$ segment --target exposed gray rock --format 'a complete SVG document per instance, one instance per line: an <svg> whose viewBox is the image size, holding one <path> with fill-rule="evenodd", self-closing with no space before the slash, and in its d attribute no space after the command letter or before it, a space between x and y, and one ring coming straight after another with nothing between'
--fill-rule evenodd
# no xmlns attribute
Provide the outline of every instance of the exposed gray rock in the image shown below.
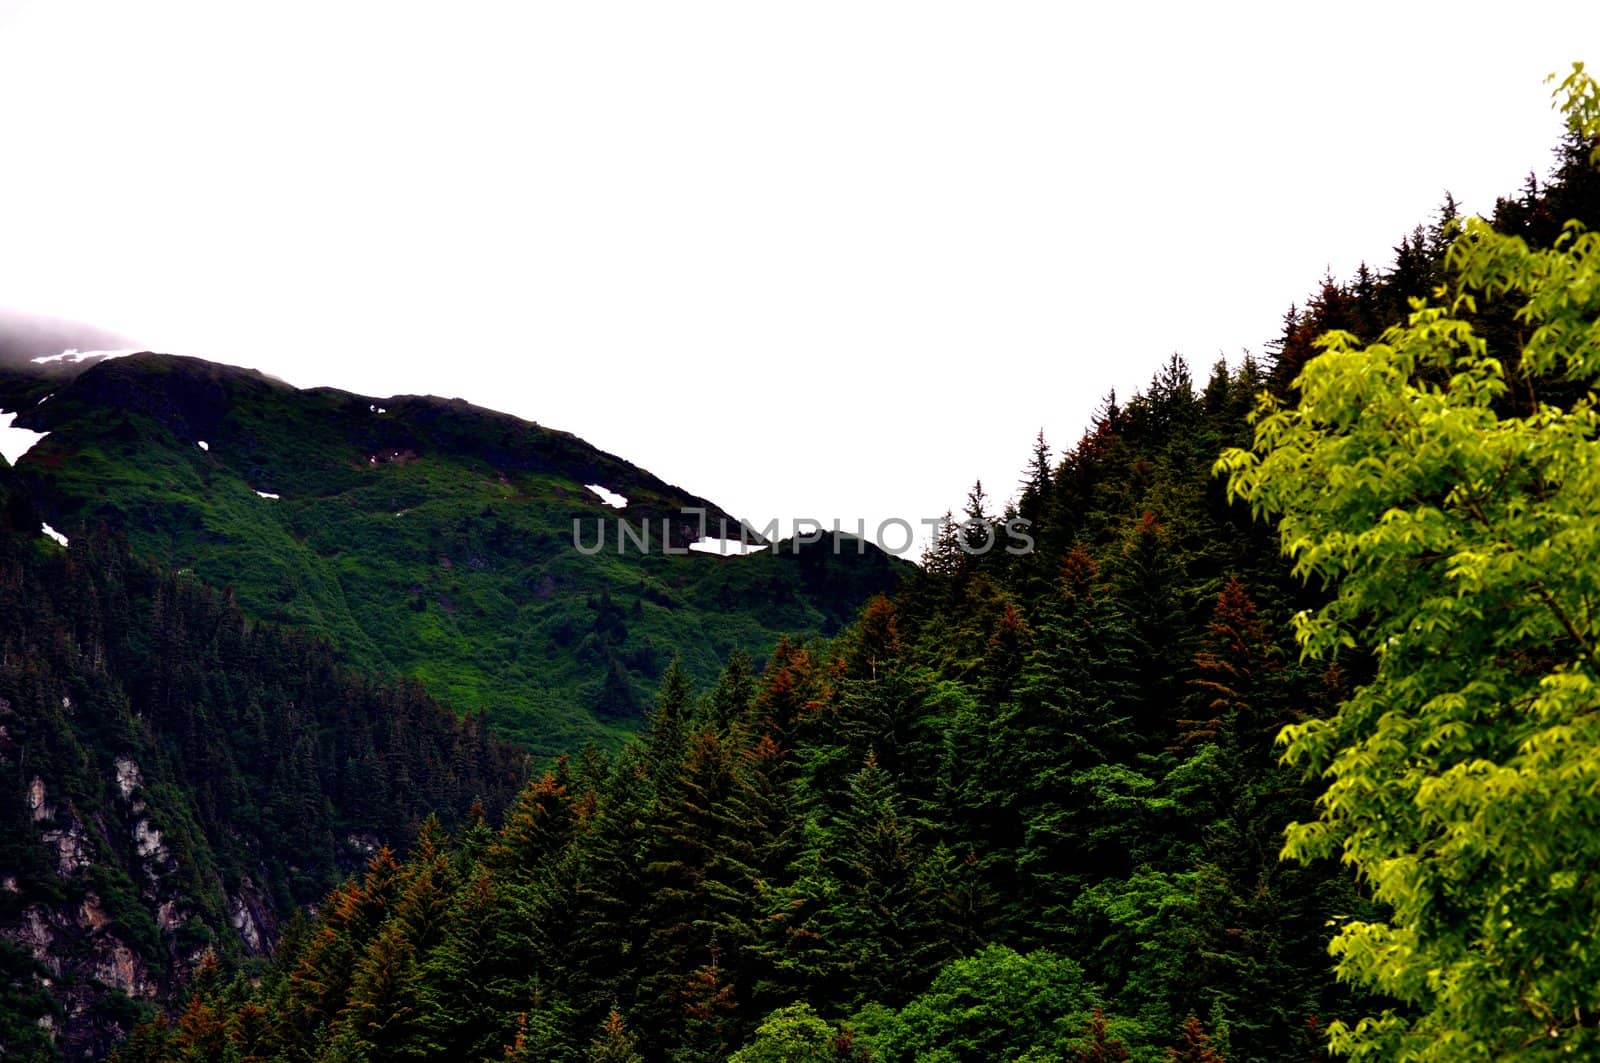
<svg viewBox="0 0 1600 1063"><path fill-rule="evenodd" d="M124 801L131 801L135 792L142 788L144 783L140 766L129 756L118 756L115 761L116 779L121 796Z"/></svg>
<svg viewBox="0 0 1600 1063"><path fill-rule="evenodd" d="M163 902L158 905L156 913L156 922L161 929L166 932L173 932L188 919L188 913L175 898Z"/></svg>
<svg viewBox="0 0 1600 1063"><path fill-rule="evenodd" d="M143 860L166 860L169 855L162 839L161 832L152 826L147 818L142 817L136 822L133 832L133 838L138 856Z"/></svg>
<svg viewBox="0 0 1600 1063"><path fill-rule="evenodd" d="M248 904L239 895L232 895L228 897L229 921L251 954L258 955L265 951L262 932Z"/></svg>
<svg viewBox="0 0 1600 1063"><path fill-rule="evenodd" d="M129 996L136 999L154 997L156 988L147 978L145 964L128 946L114 938L108 936L97 950L93 971L94 977L103 983L121 990Z"/></svg>
<svg viewBox="0 0 1600 1063"><path fill-rule="evenodd" d="M81 925L88 929L98 931L110 924L110 916L104 911L99 896L93 892L88 892L80 905L80 915Z"/></svg>
<svg viewBox="0 0 1600 1063"><path fill-rule="evenodd" d="M47 803L47 790L44 782L41 777L35 776L30 782L27 799L33 821L37 823L53 817L55 809Z"/></svg>
<svg viewBox="0 0 1600 1063"><path fill-rule="evenodd" d="M383 844L382 840L374 834L361 832L347 834L345 839L348 845L362 854L370 856L377 853Z"/></svg>
<svg viewBox="0 0 1600 1063"><path fill-rule="evenodd" d="M50 913L43 905L36 904L26 907L19 925L7 935L17 944L28 950L32 957L58 976L61 972L61 960L52 947L56 938L56 929L52 924Z"/></svg>
<svg viewBox="0 0 1600 1063"><path fill-rule="evenodd" d="M46 844L54 847L56 852L57 874L64 879L74 878L91 866L90 847L81 823L73 819L65 829L46 830L41 837Z"/></svg>

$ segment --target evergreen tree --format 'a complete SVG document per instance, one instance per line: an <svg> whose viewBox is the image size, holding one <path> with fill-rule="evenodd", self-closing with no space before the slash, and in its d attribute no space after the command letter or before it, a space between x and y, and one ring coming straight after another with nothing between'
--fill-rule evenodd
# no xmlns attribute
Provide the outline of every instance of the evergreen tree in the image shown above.
<svg viewBox="0 0 1600 1063"><path fill-rule="evenodd" d="M941 903L947 864L929 859L915 840L913 824L904 818L890 777L871 755L849 781L849 798L843 810L806 824L804 846L794 868L795 884L778 893L770 918L783 935L777 967L806 989L809 999L846 1008L871 1000L888 1003L905 1000L906 988L921 982L956 950L950 912Z"/></svg>
<svg viewBox="0 0 1600 1063"><path fill-rule="evenodd" d="M374 1058L392 1058L410 1039L421 1009L421 977L414 948L402 924L392 921L378 933L357 964L345 1007L336 1021L339 1031L349 1033L360 1054Z"/></svg>
<svg viewBox="0 0 1600 1063"><path fill-rule="evenodd" d="M599 1033L591 1043L586 1063L644 1063L644 1058L637 1050L637 1038L627 1030L620 1013L613 1008L602 1025Z"/></svg>
<svg viewBox="0 0 1600 1063"><path fill-rule="evenodd" d="M516 1020L529 998L535 973L529 961L533 955L525 923L498 889L488 870L472 869L452 902L448 932L423 963L419 1007L419 1042L440 1058L479 1059L497 1054L504 1045L514 1042Z"/></svg>
<svg viewBox="0 0 1600 1063"><path fill-rule="evenodd" d="M1131 1058L1127 1046L1120 1040L1109 1033L1107 1020L1102 1008L1096 1007L1084 1030L1081 1043L1072 1049L1068 1057L1070 1063L1126 1063Z"/></svg>
<svg viewBox="0 0 1600 1063"><path fill-rule="evenodd" d="M1182 1043L1179 1048L1169 1049L1169 1059L1174 1063L1226 1063L1224 1057L1211 1045L1210 1040L1199 1020L1191 1015L1184 1023L1182 1030Z"/></svg>
<svg viewBox="0 0 1600 1063"><path fill-rule="evenodd" d="M725 732L737 722L745 717L756 694L756 677L749 655L742 650L735 650L730 655L716 685L701 701L696 718L699 723L718 732Z"/></svg>

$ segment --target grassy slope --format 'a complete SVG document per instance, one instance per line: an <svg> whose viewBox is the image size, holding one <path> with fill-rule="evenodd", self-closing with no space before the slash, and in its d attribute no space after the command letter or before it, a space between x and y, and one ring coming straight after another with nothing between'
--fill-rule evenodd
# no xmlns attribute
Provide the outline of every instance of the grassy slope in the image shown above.
<svg viewBox="0 0 1600 1063"><path fill-rule="evenodd" d="M18 465L46 519L69 535L102 519L126 529L137 550L236 593L246 610L327 634L362 668L418 676L435 693L463 709L484 711L508 734L540 753L571 749L587 738L607 738L637 723L637 704L675 653L698 678L708 679L735 647L762 657L782 635L834 631L867 596L893 583L895 564L879 552L834 558L825 551L733 558L615 554L614 517L681 524L680 507L701 504L716 522L721 510L573 437L456 401L411 397L378 400L325 389L299 391L254 373L190 359L144 355L98 364L69 381L0 374L0 408L22 410L22 424L51 432ZM587 558L571 545L575 517L592 543L596 517L612 528L605 553ZM598 482L630 499L624 512L607 508L582 484Z"/></svg>

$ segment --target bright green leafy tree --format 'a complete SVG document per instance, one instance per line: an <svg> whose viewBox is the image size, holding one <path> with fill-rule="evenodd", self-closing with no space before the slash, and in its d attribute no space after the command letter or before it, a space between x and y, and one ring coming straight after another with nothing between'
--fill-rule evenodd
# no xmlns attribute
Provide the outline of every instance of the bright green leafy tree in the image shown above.
<svg viewBox="0 0 1600 1063"><path fill-rule="evenodd" d="M818 1016L810 1005L802 1002L775 1010L763 1021L751 1043L729 1057L731 1063L836 1063L857 1058L837 1029Z"/></svg>
<svg viewBox="0 0 1600 1063"><path fill-rule="evenodd" d="M1061 1058L1065 1044L1082 1030L1094 1007L1094 990L1074 961L1042 949L1022 955L1005 946L992 945L971 957L952 962L943 969L927 991L881 1023L872 1038L873 1058L884 1063L903 1060L1014 1060L1022 1058Z"/></svg>
<svg viewBox="0 0 1600 1063"><path fill-rule="evenodd" d="M1375 657L1375 674L1330 717L1285 728L1288 759L1327 779L1319 820L1291 826L1285 852L1298 859L1341 854L1391 912L1387 921L1346 920L1331 946L1341 976L1393 997L1399 1006L1330 1030L1334 1049L1351 1057L1408 1060L1590 1058L1600 1047L1600 611L1600 411L1593 388L1600 375L1600 235L1571 222L1552 248L1537 249L1474 218L1463 223L1446 256L1447 279L1430 303L1414 299L1408 320L1364 347L1350 333L1329 332L1298 378L1299 403L1291 409L1264 402L1252 451L1228 450L1217 466L1258 515L1279 515L1283 545L1299 574L1336 590L1332 602L1295 620L1303 650L1314 657L1361 645ZM1600 90L1579 65L1557 93L1576 133L1593 143L1600 134ZM1514 339L1491 346L1479 324L1509 310L1515 317Z"/></svg>

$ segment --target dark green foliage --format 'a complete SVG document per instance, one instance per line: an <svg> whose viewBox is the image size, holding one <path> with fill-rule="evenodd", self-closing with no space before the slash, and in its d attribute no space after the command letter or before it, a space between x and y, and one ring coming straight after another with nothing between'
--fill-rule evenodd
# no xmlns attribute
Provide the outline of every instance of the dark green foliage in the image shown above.
<svg viewBox="0 0 1600 1063"><path fill-rule="evenodd" d="M33 959L29 952L8 940L0 940L0 1044L6 1051L7 1057L22 1060L52 1060L56 1058L54 1047L46 1031L41 1028L41 1021L58 1022L63 1012L41 981L50 975L46 967Z"/></svg>
<svg viewBox="0 0 1600 1063"><path fill-rule="evenodd" d="M905 1000L908 988L926 981L941 963L958 955L964 936L959 925L962 866L941 849L930 850L918 840L917 824L906 817L891 777L870 754L863 766L847 780L844 807L837 812L814 814L804 822L804 846L790 870L792 884L776 893L767 919L783 938L773 957L793 985L804 988L809 999L846 1012L868 1001L895 1003Z"/></svg>

